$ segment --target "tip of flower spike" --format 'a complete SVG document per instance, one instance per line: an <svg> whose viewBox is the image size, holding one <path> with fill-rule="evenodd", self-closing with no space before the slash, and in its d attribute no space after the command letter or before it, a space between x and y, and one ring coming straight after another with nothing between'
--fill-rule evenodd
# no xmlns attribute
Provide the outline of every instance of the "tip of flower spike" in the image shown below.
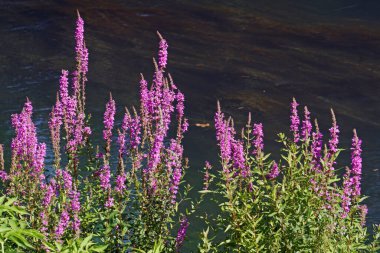
<svg viewBox="0 0 380 253"><path fill-rule="evenodd" d="M159 31L156 31L157 34L161 41L162 39L163 41L163 36L161 35Z"/></svg>
<svg viewBox="0 0 380 253"><path fill-rule="evenodd" d="M129 110L126 106L125 108L125 112L130 118L131 115Z"/></svg>
<svg viewBox="0 0 380 253"><path fill-rule="evenodd" d="M138 115L136 108L133 106L132 105L132 110L135 117L139 116Z"/></svg>
<svg viewBox="0 0 380 253"><path fill-rule="evenodd" d="M319 133L319 127L317 119L314 120L315 124L316 132Z"/></svg>
<svg viewBox="0 0 380 253"><path fill-rule="evenodd" d="M81 18L80 13L78 9L76 9L78 19L79 18Z"/></svg>
<svg viewBox="0 0 380 253"><path fill-rule="evenodd" d="M353 129L354 138L357 139L358 137L356 129Z"/></svg>
<svg viewBox="0 0 380 253"><path fill-rule="evenodd" d="M221 107L220 102L221 101L217 100L217 111L220 112L221 112Z"/></svg>
<svg viewBox="0 0 380 253"><path fill-rule="evenodd" d="M336 125L336 117L334 112L332 108L330 110L331 112L333 124Z"/></svg>
<svg viewBox="0 0 380 253"><path fill-rule="evenodd" d="M249 112L248 115L248 119L246 127L250 127L251 125L251 112Z"/></svg>
<svg viewBox="0 0 380 253"><path fill-rule="evenodd" d="M158 65L156 60L154 57L152 58L155 69L155 71L158 71Z"/></svg>

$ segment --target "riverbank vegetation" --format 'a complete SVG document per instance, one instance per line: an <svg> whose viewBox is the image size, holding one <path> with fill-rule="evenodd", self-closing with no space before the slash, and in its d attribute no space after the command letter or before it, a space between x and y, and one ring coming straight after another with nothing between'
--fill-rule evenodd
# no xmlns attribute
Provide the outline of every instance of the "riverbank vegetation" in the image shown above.
<svg viewBox="0 0 380 253"><path fill-rule="evenodd" d="M11 143L11 157L4 157L4 147L0 145L0 176L3 186L3 195L0 199L0 245L3 252L180 252L193 219L202 219L207 225L203 228L194 228L200 233L198 252L378 252L380 245L380 231L375 226L372 235L366 225L367 207L362 203L361 182L362 167L360 138L354 129L351 150L351 163L345 169L344 177L340 177L342 166L335 161L342 150L339 146L339 126L332 111L332 125L327 134L319 129L317 121L312 122L309 110L304 106L303 119L299 117L298 104L294 98L291 104L291 135L278 134L278 140L282 145L280 160L274 161L264 148L264 131L262 123L253 123L249 114L246 126L240 131L236 130L232 118L224 116L219 102L215 116L216 136L220 150L220 164L205 164L203 186L197 199L192 200L187 196L191 188L183 180L188 163L183 154L183 139L188 129L188 121L184 113L185 96L167 71L168 43L159 33L159 50L151 85L141 74L140 89L140 106L125 109L120 128L115 126L116 103L111 94L104 110L102 147L96 146L92 136L91 116L86 112L86 91L89 53L84 38L84 21L78 14L76 33L76 67L75 71L62 70L56 102L51 111L49 121L51 144L39 142L33 119L33 103L27 99L20 113L12 115L12 123L15 133ZM213 214L203 214L197 208L202 201L215 201L218 208ZM48 149L55 155L53 161L44 161ZM4 159L10 159L10 166L6 168ZM53 167L54 174L47 173L48 167Z"/></svg>

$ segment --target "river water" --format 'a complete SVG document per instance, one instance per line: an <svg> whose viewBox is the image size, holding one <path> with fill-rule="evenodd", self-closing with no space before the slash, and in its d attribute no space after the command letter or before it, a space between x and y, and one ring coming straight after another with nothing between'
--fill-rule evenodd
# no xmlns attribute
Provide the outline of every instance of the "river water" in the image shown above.
<svg viewBox="0 0 380 253"><path fill-rule="evenodd" d="M293 96L303 105L308 105L313 117L317 117L325 134L331 123L329 109L334 108L341 131L342 148L349 148L353 127L363 140L363 193L371 197L366 201L369 207L368 224L380 223L380 20L380 2L375 0L356 0L282 1L278 0L236 1L217 0L211 1L104 1L96 0L16 1L0 0L0 142L9 146L9 141L13 134L10 124L10 114L19 112L26 97L32 100L36 111L34 117L41 140L49 141L46 118L55 99L61 68L74 69L74 33L77 8L85 21L86 41L90 54L87 110L94 115L95 130L100 137L101 127L101 117L110 91L114 95L120 115L124 106L137 105L139 73L150 76L153 70L151 60L156 55L158 39L156 35L157 29L169 42L169 71L186 96L186 110L191 126L185 142L186 153L190 159L190 168L187 173L187 180L196 187L200 186L200 171L204 160L216 163L217 152L213 127L198 128L195 123L212 123L217 100L220 100L224 111L234 117L238 126L243 125L248 111L252 112L254 121L263 122L266 136L266 150L278 157L275 139L278 131L288 131L290 101ZM349 164L349 149L342 153L341 166ZM196 239L195 231L191 237Z"/></svg>

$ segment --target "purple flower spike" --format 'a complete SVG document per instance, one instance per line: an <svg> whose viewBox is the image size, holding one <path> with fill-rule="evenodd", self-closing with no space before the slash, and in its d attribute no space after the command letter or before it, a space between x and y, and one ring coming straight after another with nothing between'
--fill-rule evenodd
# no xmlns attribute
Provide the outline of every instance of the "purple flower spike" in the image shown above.
<svg viewBox="0 0 380 253"><path fill-rule="evenodd" d="M183 94L179 90L176 96L177 102L176 110L177 108L178 117L181 118L183 117L184 113L184 104L185 98Z"/></svg>
<svg viewBox="0 0 380 253"><path fill-rule="evenodd" d="M204 178L203 182L204 182L203 190L208 190L209 185L210 181L210 176L209 171L210 171L212 167L210 163L207 160L205 163L205 171Z"/></svg>
<svg viewBox="0 0 380 253"><path fill-rule="evenodd" d="M187 229L189 225L188 219L185 217L183 217L180 222L180 227L177 234L176 241L176 247L177 253L181 246L182 246L186 235Z"/></svg>
<svg viewBox="0 0 380 253"><path fill-rule="evenodd" d="M123 192L126 188L125 184L126 176L123 172L122 174L118 175L116 180L116 184L115 188L116 192L120 193L124 193Z"/></svg>
<svg viewBox="0 0 380 253"><path fill-rule="evenodd" d="M355 129L354 131L354 136L352 140L352 145L351 152L352 150L351 157L351 172L352 176L351 180L352 186L352 195L353 197L358 196L361 194L361 185L360 185L362 170L362 164L361 151L362 153L361 145L362 141L358 137Z"/></svg>
<svg viewBox="0 0 380 253"><path fill-rule="evenodd" d="M253 129L253 137L254 135L253 143L252 143L254 148L253 153L256 157L263 151L264 147L263 139L264 137L263 127L262 123L258 123L260 124L254 124Z"/></svg>
<svg viewBox="0 0 380 253"><path fill-rule="evenodd" d="M80 211L80 192L73 190L73 192L72 190L70 194L71 200L71 210L76 213Z"/></svg>
<svg viewBox="0 0 380 253"><path fill-rule="evenodd" d="M110 181L111 174L109 165L105 165L100 169L99 174L100 184L101 188L105 190L110 189L111 186Z"/></svg>
<svg viewBox="0 0 380 253"><path fill-rule="evenodd" d="M350 211L351 202L352 188L352 184L350 178L350 169L348 168L346 168L346 172L344 176L343 187L343 193L341 197L342 199L342 203L341 201L343 211L341 217L345 219Z"/></svg>
<svg viewBox="0 0 380 253"><path fill-rule="evenodd" d="M279 168L276 162L274 162L272 168L270 172L266 177L268 178L266 179L272 180L278 177L279 173L280 173Z"/></svg>
<svg viewBox="0 0 380 253"><path fill-rule="evenodd" d="M299 133L299 128L300 120L298 115L297 106L299 105L296 101L294 97L293 100L291 104L291 118L290 116L291 122L290 129L293 133L294 139L294 143L296 143L298 142L300 138Z"/></svg>
<svg viewBox="0 0 380 253"><path fill-rule="evenodd" d="M337 151L338 146L339 142L339 128L337 124L336 118L334 113L332 109L331 111L332 117L332 127L328 130L330 131L329 150L329 157L332 157Z"/></svg>
<svg viewBox="0 0 380 253"><path fill-rule="evenodd" d="M158 65L160 69L164 69L165 68L167 64L168 52L167 53L168 46L167 41L162 37L160 33L158 33L158 34L160 38L159 48L159 52L158 54L159 58Z"/></svg>
<svg viewBox="0 0 380 253"><path fill-rule="evenodd" d="M56 227L55 234L57 239L60 239L64 233L69 224L69 221L70 217L68 211L65 209L64 209L61 214L58 226Z"/></svg>
<svg viewBox="0 0 380 253"><path fill-rule="evenodd" d="M322 146L323 142L322 137L323 137L322 133L320 133L317 121L315 121L316 130L312 135L312 139L311 150L312 156L313 154L311 165L312 163L312 170L319 172L321 167L320 162L322 155Z"/></svg>
<svg viewBox="0 0 380 253"><path fill-rule="evenodd" d="M106 208L110 208L114 206L114 198L110 197L108 197L106 202L105 205Z"/></svg>
<svg viewBox="0 0 380 253"><path fill-rule="evenodd" d="M69 97L68 88L68 71L66 70L62 70L62 73L60 79L60 89L59 94L60 96L60 100L63 106L63 108L66 108L68 102L67 101Z"/></svg>
<svg viewBox="0 0 380 253"><path fill-rule="evenodd" d="M304 110L304 120L302 122L302 137L303 141L305 141L310 137L312 128L312 125L310 121L310 112L309 112L307 107L305 105Z"/></svg>
<svg viewBox="0 0 380 253"><path fill-rule="evenodd" d="M112 97L112 95L110 95L110 99L106 106L106 111L105 109L103 124L104 122L103 138L107 143L108 150L110 147L112 134L112 130L114 126L114 118L116 110L116 107L115 102ZM109 152L109 150L106 151Z"/></svg>
<svg viewBox="0 0 380 253"><path fill-rule="evenodd" d="M359 207L361 218L361 226L363 226L364 228L366 221L366 217L368 213L368 209L367 205L360 205Z"/></svg>
<svg viewBox="0 0 380 253"><path fill-rule="evenodd" d="M176 141L172 139L171 142L168 152L169 153L169 157L167 162L167 166L169 170L172 169L172 176L170 188L170 191L172 195L172 204L175 204L177 194L180 182L182 175L182 163L183 147Z"/></svg>
<svg viewBox="0 0 380 253"><path fill-rule="evenodd" d="M53 184L49 184L42 203L43 207L46 207L50 205L53 195L54 197L55 189L55 185Z"/></svg>
<svg viewBox="0 0 380 253"><path fill-rule="evenodd" d="M239 170L241 176L244 178L248 176L248 172L247 167L245 163L245 157L243 143L240 141L234 141L231 145L232 149L233 159L233 165L234 169Z"/></svg>
<svg viewBox="0 0 380 253"><path fill-rule="evenodd" d="M84 21L83 21L78 12L78 17L76 25L77 25L76 30L75 36L76 42L76 47L77 61L79 65L79 71L83 73L84 74L88 72L88 51L85 45L84 36Z"/></svg>
<svg viewBox="0 0 380 253"><path fill-rule="evenodd" d="M4 168L4 153L3 146L4 145L0 144L0 178L4 183L7 179L8 181L8 175L4 170L5 166Z"/></svg>

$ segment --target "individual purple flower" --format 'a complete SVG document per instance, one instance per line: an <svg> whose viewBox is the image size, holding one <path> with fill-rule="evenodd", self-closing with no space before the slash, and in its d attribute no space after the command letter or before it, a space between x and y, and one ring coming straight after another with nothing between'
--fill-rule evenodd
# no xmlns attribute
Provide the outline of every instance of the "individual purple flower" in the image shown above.
<svg viewBox="0 0 380 253"><path fill-rule="evenodd" d="M4 182L8 180L9 178L8 174L4 171L2 169L0 172L0 179Z"/></svg>
<svg viewBox="0 0 380 253"><path fill-rule="evenodd" d="M291 122L290 129L293 133L294 139L294 143L296 143L298 142L300 138L299 133L299 128L300 120L298 115L297 106L299 105L296 101L294 97L293 100L291 104L291 118L290 116Z"/></svg>
<svg viewBox="0 0 380 253"><path fill-rule="evenodd" d="M69 221L70 217L68 212L65 208L61 213L60 218L57 228L56 226L55 235L57 239L60 239L62 237L65 231L69 224Z"/></svg>
<svg viewBox="0 0 380 253"><path fill-rule="evenodd" d="M304 108L304 120L302 122L302 137L303 141L306 141L310 136L312 128L312 125L310 119L310 111L309 113L308 109L306 105Z"/></svg>
<svg viewBox="0 0 380 253"><path fill-rule="evenodd" d="M189 123L187 118L184 118L181 126L181 132L182 134L188 131Z"/></svg>
<svg viewBox="0 0 380 253"><path fill-rule="evenodd" d="M101 152L99 152L94 156L98 159L102 159L104 156L105 155Z"/></svg>
<svg viewBox="0 0 380 253"><path fill-rule="evenodd" d="M187 229L189 225L189 223L187 217L183 217L180 222L180 227L177 233L176 242L176 251L178 252L179 250L182 246L186 235Z"/></svg>
<svg viewBox="0 0 380 253"><path fill-rule="evenodd" d="M352 195L353 197L358 196L361 194L361 185L360 185L362 170L362 164L361 151L362 153L361 145L362 141L358 137L355 129L354 132L354 136L352 140L351 155L351 172L352 176L351 180L352 186Z"/></svg>
<svg viewBox="0 0 380 253"><path fill-rule="evenodd" d="M88 126L87 126L83 128L83 132L86 136L90 136L92 133L92 131L90 127Z"/></svg>
<svg viewBox="0 0 380 253"><path fill-rule="evenodd" d="M253 129L253 137L254 135L253 142L253 148L254 146L253 154L257 156L262 152L264 148L264 144L263 140L264 136L263 127L262 123L258 123L260 124L254 124Z"/></svg>
<svg viewBox="0 0 380 253"><path fill-rule="evenodd" d="M267 179L272 180L278 177L279 173L280 173L279 168L276 162L274 162L272 166L272 168L270 172L266 176Z"/></svg>
<svg viewBox="0 0 380 253"><path fill-rule="evenodd" d="M168 51L167 53L168 45L165 39L158 33L160 39L159 48L159 52L158 54L159 58L158 65L160 69L164 69L166 67L167 63Z"/></svg>

